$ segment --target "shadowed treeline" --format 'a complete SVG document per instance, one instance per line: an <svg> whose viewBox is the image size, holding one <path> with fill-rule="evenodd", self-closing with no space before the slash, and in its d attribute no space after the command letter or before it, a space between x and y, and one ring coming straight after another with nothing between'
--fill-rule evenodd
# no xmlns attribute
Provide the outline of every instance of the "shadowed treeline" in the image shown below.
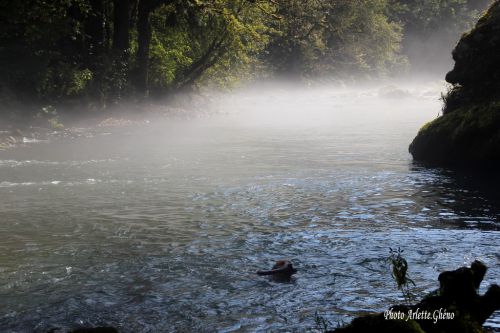
<svg viewBox="0 0 500 333"><path fill-rule="evenodd" d="M121 101L140 101L149 97L162 98L178 90L188 91L201 86L226 87L252 79L268 79L276 77L346 79L386 76L404 72L420 57L412 54L415 40L424 40L444 30L448 40L455 40L466 30L489 1L454 0L438 1L357 0L353 1L299 0L284 1L270 0L231 0L227 1L205 0L107 0L7 1L0 1L0 113L18 113L21 106L30 106L27 113L52 112L52 107L63 102L98 110Z"/></svg>

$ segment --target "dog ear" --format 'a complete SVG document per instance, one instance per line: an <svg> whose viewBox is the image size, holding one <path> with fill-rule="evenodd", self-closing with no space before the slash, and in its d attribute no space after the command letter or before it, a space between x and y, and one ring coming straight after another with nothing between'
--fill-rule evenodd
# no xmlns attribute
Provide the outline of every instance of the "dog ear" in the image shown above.
<svg viewBox="0 0 500 333"><path fill-rule="evenodd" d="M485 275L487 270L487 266L479 260L475 260L471 265L471 269L473 274L474 288L479 289L481 283Z"/></svg>

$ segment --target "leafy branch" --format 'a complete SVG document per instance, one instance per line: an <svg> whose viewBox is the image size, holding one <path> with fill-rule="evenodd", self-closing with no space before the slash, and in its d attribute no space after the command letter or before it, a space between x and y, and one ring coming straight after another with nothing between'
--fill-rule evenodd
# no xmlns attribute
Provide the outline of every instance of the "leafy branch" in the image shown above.
<svg viewBox="0 0 500 333"><path fill-rule="evenodd" d="M403 251L399 246L397 250L390 248L389 247L390 253L388 260L392 268L392 272L391 273L392 277L396 283L397 287L402 293L406 303L411 306L411 301L415 298L411 290L411 285L416 286L415 282L409 277L408 272L408 265L407 261L403 256L404 249Z"/></svg>

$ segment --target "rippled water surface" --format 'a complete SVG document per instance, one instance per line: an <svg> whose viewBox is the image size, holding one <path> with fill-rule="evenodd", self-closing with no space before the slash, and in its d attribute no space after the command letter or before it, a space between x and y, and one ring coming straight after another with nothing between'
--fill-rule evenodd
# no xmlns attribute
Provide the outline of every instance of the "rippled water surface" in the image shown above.
<svg viewBox="0 0 500 333"><path fill-rule="evenodd" d="M315 328L315 311L335 326L361 313L380 311L402 299L392 283L386 259L389 247L403 247L420 296L436 287L438 273L481 258L490 268L483 286L500 281L500 208L494 185L439 169L428 169L413 164L406 148L421 125L437 116L440 106L435 94L421 90L399 99L383 99L379 90L351 91L322 89L303 91L270 90L263 93L234 95L219 106L226 114L192 121L151 120L150 124L120 128L102 128L93 137L33 144L0 153L0 327L2 332L45 332L51 328L112 324L123 332L163 332L178 331L205 332L304 331ZM293 283L275 283L255 275L255 270L267 268L280 258L290 258L299 270ZM500 327L500 314L489 320L488 326Z"/></svg>

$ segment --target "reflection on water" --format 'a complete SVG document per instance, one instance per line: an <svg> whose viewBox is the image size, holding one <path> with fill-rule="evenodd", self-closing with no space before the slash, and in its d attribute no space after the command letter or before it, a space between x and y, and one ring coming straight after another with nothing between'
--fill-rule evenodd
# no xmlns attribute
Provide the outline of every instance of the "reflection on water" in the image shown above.
<svg viewBox="0 0 500 333"><path fill-rule="evenodd" d="M438 272L482 259L490 268L483 287L500 280L499 198L488 192L475 180L440 169L428 169L412 164L406 148L420 125L434 117L440 105L436 99L419 96L403 100L383 100L373 91L356 92L320 90L303 93L281 91L232 97L220 106L228 115L191 122L165 121L132 128L114 129L112 135L40 144L0 153L0 235L0 327L9 332L43 332L53 327L74 327L80 325L114 325L124 332L215 331L225 332L282 331L312 329L316 311L335 325L360 313L380 311L401 299L392 282L386 260L389 247L403 246L420 295L436 287ZM299 270L292 284L276 284L253 274L257 269L268 268L278 258L290 258ZM500 327L498 315L488 325Z"/></svg>

